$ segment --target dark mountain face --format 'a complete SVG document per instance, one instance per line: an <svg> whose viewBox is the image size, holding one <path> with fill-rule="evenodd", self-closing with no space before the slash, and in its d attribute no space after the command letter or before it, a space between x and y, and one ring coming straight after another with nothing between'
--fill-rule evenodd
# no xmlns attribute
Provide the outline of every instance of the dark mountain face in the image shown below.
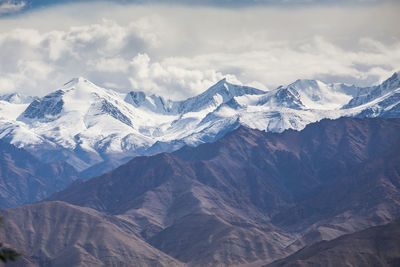
<svg viewBox="0 0 400 267"><path fill-rule="evenodd" d="M280 134L263 132L242 127L227 135L215 143L205 144L195 148L186 147L172 154L163 153L152 157L138 157L110 173L73 186L52 196L49 200L59 200L126 217L137 224L136 233L157 248L184 262L199 266L223 264L228 265L252 262L257 260L270 261L288 254L306 245L321 240L327 240L371 226L386 223L400 216L400 127L400 119L364 119L342 118L334 121L326 120L308 126L301 132L290 130Z"/></svg>
<svg viewBox="0 0 400 267"><path fill-rule="evenodd" d="M330 267L342 266L389 267L395 267L400 265L400 222L396 221L386 225L373 227L367 229L362 231L347 235L342 236L336 239L329 241L322 241L301 250L286 258L265 266L266 267L289 267L323 266Z"/></svg>
<svg viewBox="0 0 400 267"><path fill-rule="evenodd" d="M63 189L76 179L77 173L73 167L65 163L58 163L44 164L23 149L19 149L14 146L0 140L0 209L12 207L40 200L58 191Z"/></svg>
<svg viewBox="0 0 400 267"><path fill-rule="evenodd" d="M289 86L288 88L283 88L283 87L278 90L275 95L276 98L282 106L291 108L295 109L299 109L304 108L304 106L301 101L299 93L297 92L295 88Z"/></svg>
<svg viewBox="0 0 400 267"><path fill-rule="evenodd" d="M344 211L348 206L338 207L333 199L327 204L326 197L329 192L333 193L333 198L342 194L344 188L349 191L348 198L357 193L362 194L360 186L367 190L365 182L381 183L373 177L377 177L383 169L382 179L390 178L390 182L398 186L398 173L396 167L399 157L400 136L398 133L400 120L361 120L345 118L333 121L324 120L317 124L312 124L300 132L290 130L280 134L266 133L242 128L213 144L207 144L194 148L185 148L173 154L183 160L193 162L194 166L203 165L197 173L197 179L203 183L225 193L229 192L232 196L236 194L243 196L260 211L269 216L275 224L282 226L301 227L305 219L310 220L319 220L321 216L333 215L333 211L337 212ZM302 213L297 215L294 211Z"/></svg>
<svg viewBox="0 0 400 267"><path fill-rule="evenodd" d="M62 98L64 94L63 90L59 90L40 99L35 99L27 108L22 115L23 117L31 119L37 118L38 119L43 119L48 118L53 119L61 113L64 103Z"/></svg>

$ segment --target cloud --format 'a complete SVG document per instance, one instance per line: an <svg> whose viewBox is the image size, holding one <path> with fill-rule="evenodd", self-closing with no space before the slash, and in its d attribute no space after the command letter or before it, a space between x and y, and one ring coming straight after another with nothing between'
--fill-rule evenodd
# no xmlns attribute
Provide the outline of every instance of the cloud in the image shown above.
<svg viewBox="0 0 400 267"><path fill-rule="evenodd" d="M299 7L321 5L329 6L342 5L365 5L386 3L390 2L394 2L397 0L169 0L168 4L188 6L226 7L237 8L247 7L262 6L292 7ZM28 1L30 2L28 8L33 9L46 7L54 5L62 5L80 2L90 2L88 3L104 2L104 0L86 0L82 1L78 0L39 0L41 1L34 0ZM108 0L108 2L119 4L138 4L142 5L157 4L165 4L166 0Z"/></svg>
<svg viewBox="0 0 400 267"><path fill-rule="evenodd" d="M127 72L129 67L129 63L125 60L123 58L117 57L115 58L101 58L92 60L88 62L88 66L92 66L94 71L114 73L125 73Z"/></svg>
<svg viewBox="0 0 400 267"><path fill-rule="evenodd" d="M179 64L174 64L171 60L151 63L150 57L146 54L139 54L130 61L130 71L129 80L133 89L136 90L143 90L152 93L166 96L170 98L177 99L188 97L203 91L214 83L226 76L229 76L230 80L237 83L240 83L234 75L225 75L209 67L207 69L193 68L189 68L185 66L179 66Z"/></svg>
<svg viewBox="0 0 400 267"><path fill-rule="evenodd" d="M117 5L104 3L87 5L83 4L63 6L23 15L19 18L8 18L0 21L0 94L17 91L33 95L42 95L56 89L74 76L84 76L101 86L111 87L120 91L139 90L177 99L185 98L199 93L225 76L234 82L257 86L262 89L271 89L281 84L287 84L299 78L321 79L330 82L336 81L369 85L378 82L400 68L400 34L396 25L399 5L369 6L357 9L352 7L299 9L252 8L240 9L153 6Z"/></svg>
<svg viewBox="0 0 400 267"><path fill-rule="evenodd" d="M26 6L26 2L24 1L6 0L2 0L4 1L0 1L0 15L8 14L17 12L21 10Z"/></svg>

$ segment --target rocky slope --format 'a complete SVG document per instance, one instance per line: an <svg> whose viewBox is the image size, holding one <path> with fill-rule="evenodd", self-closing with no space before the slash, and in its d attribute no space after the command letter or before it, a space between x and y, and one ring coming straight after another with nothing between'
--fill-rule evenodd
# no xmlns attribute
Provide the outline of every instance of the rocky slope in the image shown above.
<svg viewBox="0 0 400 267"><path fill-rule="evenodd" d="M134 234L131 229L131 223L113 216L103 214L91 209L75 206L61 202L47 202L23 206L17 208L0 211L0 216L4 218L4 224L0 231L0 240L5 241L4 246L16 248L23 256L14 263L7 264L7 266L115 266L183 266L185 265L149 245Z"/></svg>
<svg viewBox="0 0 400 267"><path fill-rule="evenodd" d="M372 226L387 223L400 217L400 135L400 119L364 119L342 118L337 120L325 120L308 126L302 131L289 130L282 133L268 133L241 127L212 144L203 144L196 148L186 147L172 154L164 153L149 157L139 157L107 174L73 186L52 196L48 200L59 200L113 214L136 224L134 232L155 247L192 266L206 266L244 264L259 261L269 262L289 254L307 245L323 240L328 240Z"/></svg>
<svg viewBox="0 0 400 267"><path fill-rule="evenodd" d="M293 267L322 266L331 267L340 266L393 267L400 265L400 222L396 221L386 225L373 227L367 229L353 234L345 235L333 240L320 242L305 248L286 258L265 266L266 267L282 267L289 266Z"/></svg>

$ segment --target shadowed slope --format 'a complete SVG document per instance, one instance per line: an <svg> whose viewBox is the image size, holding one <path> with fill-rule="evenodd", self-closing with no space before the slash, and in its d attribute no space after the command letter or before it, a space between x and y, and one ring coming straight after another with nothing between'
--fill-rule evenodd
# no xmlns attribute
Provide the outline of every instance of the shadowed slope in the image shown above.
<svg viewBox="0 0 400 267"><path fill-rule="evenodd" d="M0 140L0 209L12 207L23 204L41 200L57 191L62 190L76 179L77 173L74 168L66 163L60 162L48 164L44 164L27 152L14 146Z"/></svg>
<svg viewBox="0 0 400 267"><path fill-rule="evenodd" d="M340 237L330 241L323 241L307 247L284 259L275 262L264 267L296 267L319 266L333 267L338 266L391 267L400 266L400 222L396 221L387 225L372 227L362 231Z"/></svg>

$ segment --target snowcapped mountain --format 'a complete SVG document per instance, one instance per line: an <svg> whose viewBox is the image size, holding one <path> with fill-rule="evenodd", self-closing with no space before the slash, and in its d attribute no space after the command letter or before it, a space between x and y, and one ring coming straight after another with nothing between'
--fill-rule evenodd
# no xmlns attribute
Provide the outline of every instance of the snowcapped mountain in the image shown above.
<svg viewBox="0 0 400 267"><path fill-rule="evenodd" d="M18 93L12 93L10 94L0 95L0 100L1 100L14 104L28 104L32 102L35 98L35 97L25 95Z"/></svg>
<svg viewBox="0 0 400 267"><path fill-rule="evenodd" d="M173 101L154 95L149 96L142 92L119 93L112 90L99 87L84 78L76 78L67 83L61 88L41 98L28 97L17 94L0 96L0 138L31 152L44 162L65 160L80 171L84 170L87 176L99 174L124 162L133 156L153 154L164 151L173 151L185 145L196 145L217 140L226 133L242 125L256 129L278 132L288 129L302 130L307 124L326 118L336 118L344 116L365 117L400 117L400 74L396 73L380 85L364 88L337 83L329 84L313 80L298 80L285 87L281 86L274 90L266 92L255 88L231 84L223 79L201 94L183 101Z"/></svg>
<svg viewBox="0 0 400 267"><path fill-rule="evenodd" d="M400 111L400 72L396 72L388 79L381 84L370 88L362 88L358 93L348 104L343 107L345 109L352 108L360 112L355 116L362 117L383 117L392 118L399 117Z"/></svg>

